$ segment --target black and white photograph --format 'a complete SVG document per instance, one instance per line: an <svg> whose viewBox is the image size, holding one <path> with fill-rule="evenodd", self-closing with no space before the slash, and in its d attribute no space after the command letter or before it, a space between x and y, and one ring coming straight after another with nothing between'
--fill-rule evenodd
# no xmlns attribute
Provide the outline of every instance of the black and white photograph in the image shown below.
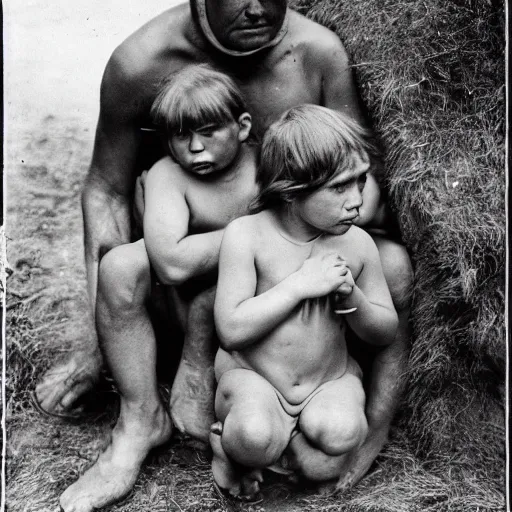
<svg viewBox="0 0 512 512"><path fill-rule="evenodd" d="M508 482L507 211L507 2L494 0L8 0L3 3L3 205L0 232L0 295L2 314L2 485L0 509L11 512L509 512Z"/></svg>

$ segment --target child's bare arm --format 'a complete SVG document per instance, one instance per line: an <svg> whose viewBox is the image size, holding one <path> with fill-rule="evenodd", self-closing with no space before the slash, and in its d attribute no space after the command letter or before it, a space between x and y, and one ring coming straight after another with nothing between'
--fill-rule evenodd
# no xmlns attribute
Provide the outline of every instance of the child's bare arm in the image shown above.
<svg viewBox="0 0 512 512"><path fill-rule="evenodd" d="M150 170L146 179L145 188L144 237L146 246L150 260L159 278L163 284L174 285L180 284L195 276L203 274L216 268L218 264L218 258L223 230L188 236L188 227L190 214L188 206L184 196L184 185L178 181L172 167L177 165L168 158L164 158L155 164Z"/></svg>
<svg viewBox="0 0 512 512"><path fill-rule="evenodd" d="M301 300L324 296L338 288L342 282L340 258L334 252L308 259L299 270L291 274L272 288L256 296L257 282L257 274L255 264L256 235L253 221L246 217L232 222L226 229L222 244L219 265L219 274L215 307L215 320L220 340L225 350L240 350L258 341L285 320Z"/></svg>
<svg viewBox="0 0 512 512"><path fill-rule="evenodd" d="M341 306L346 309L357 308L354 312L345 317L350 326L359 337L369 343L376 345L388 345L394 340L398 324L398 319L382 269L378 250L370 236L359 230L360 245L357 250L363 259L362 269L354 284L350 271L345 277L346 281L341 289L348 288L349 292L342 292Z"/></svg>

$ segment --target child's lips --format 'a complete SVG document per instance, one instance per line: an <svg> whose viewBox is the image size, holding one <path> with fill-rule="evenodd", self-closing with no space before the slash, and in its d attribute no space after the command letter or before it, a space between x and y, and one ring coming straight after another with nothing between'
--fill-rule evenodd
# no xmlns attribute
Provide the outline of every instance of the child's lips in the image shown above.
<svg viewBox="0 0 512 512"><path fill-rule="evenodd" d="M358 215L355 216L348 219L345 219L338 224L349 225L353 225L354 221L357 219Z"/></svg>
<svg viewBox="0 0 512 512"><path fill-rule="evenodd" d="M198 162L200 163L196 163L192 164L192 169L195 171L202 171L207 170L212 168L212 163L208 162Z"/></svg>

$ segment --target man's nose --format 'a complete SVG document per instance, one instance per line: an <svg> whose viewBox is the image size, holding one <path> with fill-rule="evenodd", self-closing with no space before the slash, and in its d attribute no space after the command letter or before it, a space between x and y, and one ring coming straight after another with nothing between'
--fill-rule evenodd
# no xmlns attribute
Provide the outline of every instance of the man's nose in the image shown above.
<svg viewBox="0 0 512 512"><path fill-rule="evenodd" d="M254 22L261 18L265 12L263 7L260 1L256 0L251 0L247 6L245 10L245 15L249 20Z"/></svg>
<svg viewBox="0 0 512 512"><path fill-rule="evenodd" d="M195 153L200 152L204 150L204 146L202 142L201 137L197 134L192 133L190 137L189 146L189 151L193 153Z"/></svg>

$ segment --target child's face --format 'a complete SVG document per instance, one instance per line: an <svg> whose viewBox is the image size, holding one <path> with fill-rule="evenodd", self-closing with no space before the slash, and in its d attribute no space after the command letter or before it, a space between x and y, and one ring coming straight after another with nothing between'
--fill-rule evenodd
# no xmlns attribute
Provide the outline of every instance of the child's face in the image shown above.
<svg viewBox="0 0 512 512"><path fill-rule="evenodd" d="M222 126L212 124L203 126L197 129L186 132L172 134L169 140L169 147L173 156L185 171L199 175L207 175L224 170L234 162L239 153L241 145L248 137L250 129L250 116L248 116L248 127L243 113L239 120Z"/></svg>
<svg viewBox="0 0 512 512"><path fill-rule="evenodd" d="M356 221L359 214L359 208L363 205L362 194L366 180L366 176L370 166L368 162L356 155L354 166L337 174L321 188L296 202L296 211L304 222L318 231L336 235L345 234Z"/></svg>

